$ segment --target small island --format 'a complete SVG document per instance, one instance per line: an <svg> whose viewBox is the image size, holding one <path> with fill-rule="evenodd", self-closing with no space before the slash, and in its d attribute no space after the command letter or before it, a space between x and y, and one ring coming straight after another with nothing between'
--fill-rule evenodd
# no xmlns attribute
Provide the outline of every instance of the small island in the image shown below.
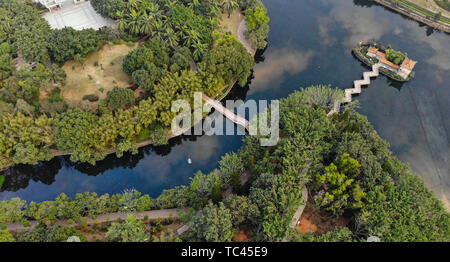
<svg viewBox="0 0 450 262"><path fill-rule="evenodd" d="M389 46L386 48L381 44L374 42L360 42L353 50L353 54L362 62L368 66L371 67L377 64L379 65L379 72L384 75L392 79L397 81L404 82L411 80L415 74L413 70L417 62L409 58L407 54L393 49Z"/></svg>

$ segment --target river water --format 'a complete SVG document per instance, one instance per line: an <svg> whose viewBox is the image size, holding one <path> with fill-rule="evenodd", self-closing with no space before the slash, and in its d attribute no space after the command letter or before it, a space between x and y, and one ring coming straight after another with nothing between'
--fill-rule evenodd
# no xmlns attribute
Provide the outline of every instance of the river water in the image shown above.
<svg viewBox="0 0 450 262"><path fill-rule="evenodd" d="M450 194L450 148L449 143L450 131L450 35L432 29L366 0L264 0L271 20L268 48L257 56L258 63L255 67L252 82L246 87L235 87L229 98L270 100L285 97L299 88L317 84L325 84L344 89L352 87L353 81L362 77L362 73L368 69L350 54L352 47L359 41L373 39L408 53L409 57L418 61L415 78L408 83L400 84L380 76L356 98L360 101L360 112L367 116L381 137L390 142L392 151L402 160L409 162L414 171L421 175L427 184L449 208ZM206 173L217 167L217 162L224 153L236 150L241 146L242 136L186 136L172 139L170 146L159 148L148 147L140 149L138 156L126 155L121 159L111 156L93 166L87 164L71 163L68 158L60 157L36 166L17 166L0 174L6 177L0 196L1 201L17 196L29 201L41 201L53 199L62 192L73 197L76 193L89 191L101 194L121 192L125 189L134 188L155 197L164 189L188 183L190 177L200 170ZM192 165L187 164L187 158L192 158Z"/></svg>

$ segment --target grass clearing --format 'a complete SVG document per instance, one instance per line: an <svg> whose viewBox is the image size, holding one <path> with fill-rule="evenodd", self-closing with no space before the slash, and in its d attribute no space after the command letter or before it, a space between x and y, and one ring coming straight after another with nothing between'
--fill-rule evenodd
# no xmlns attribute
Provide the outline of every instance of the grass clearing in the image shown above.
<svg viewBox="0 0 450 262"><path fill-rule="evenodd" d="M120 45L106 45L98 51L89 55L86 60L84 66L73 60L66 62L62 68L67 73L67 85L61 88L63 97L70 105L75 106L85 95L94 94L98 95L100 99L106 98L106 93L111 90L116 86L123 88L130 87L131 77L122 71L122 65L124 57L133 49L138 45L128 45L122 44Z"/></svg>
<svg viewBox="0 0 450 262"><path fill-rule="evenodd" d="M221 17L220 25L223 31L225 32L229 32L238 39L238 29L240 24L245 18L246 17L242 14L240 9L238 9L233 12L229 18L227 14L222 14L222 19Z"/></svg>

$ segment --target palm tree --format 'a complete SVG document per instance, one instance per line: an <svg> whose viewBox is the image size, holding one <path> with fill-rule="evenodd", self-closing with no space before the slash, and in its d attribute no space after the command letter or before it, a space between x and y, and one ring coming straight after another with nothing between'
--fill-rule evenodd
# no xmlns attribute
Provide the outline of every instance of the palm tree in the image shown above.
<svg viewBox="0 0 450 262"><path fill-rule="evenodd" d="M193 51L193 53L192 54L195 61L200 61L204 54L207 48L206 44L204 44L200 42L197 42L192 45Z"/></svg>
<svg viewBox="0 0 450 262"><path fill-rule="evenodd" d="M193 30L189 30L185 36L184 37L185 42L185 46L189 46L190 47L194 45L194 44L199 42L199 33L197 31Z"/></svg>
<svg viewBox="0 0 450 262"><path fill-rule="evenodd" d="M141 24L140 23L140 14L133 9L127 16L128 24L127 26L129 30L132 34L139 35L140 33L140 28Z"/></svg>
<svg viewBox="0 0 450 262"><path fill-rule="evenodd" d="M235 10L240 7L239 6L238 2L235 0L224 0L222 4L222 8L228 13L228 18L230 18L230 17L234 10Z"/></svg>
<svg viewBox="0 0 450 262"><path fill-rule="evenodd" d="M121 11L117 11L117 14L116 14L118 18L115 22L117 29L124 32L127 27L127 22L124 17L124 13Z"/></svg>
<svg viewBox="0 0 450 262"><path fill-rule="evenodd" d="M143 34L147 35L151 33L152 31L152 26L153 28L152 22L154 21L154 17L147 14L148 13L144 11L142 15L140 17L140 33Z"/></svg>
<svg viewBox="0 0 450 262"><path fill-rule="evenodd" d="M188 4L188 7L192 8L193 9L194 9L200 6L200 4L199 0L193 0L192 2Z"/></svg>
<svg viewBox="0 0 450 262"><path fill-rule="evenodd" d="M165 38L169 44L174 50L178 44L179 39L177 35L174 30L170 27L169 26L166 30L165 34Z"/></svg>
<svg viewBox="0 0 450 262"><path fill-rule="evenodd" d="M142 0L129 0L127 4L127 8L130 10L134 10L139 8L138 7L142 4Z"/></svg>
<svg viewBox="0 0 450 262"><path fill-rule="evenodd" d="M177 0L167 0L166 4L165 2L165 7L169 10L170 10L177 4Z"/></svg>

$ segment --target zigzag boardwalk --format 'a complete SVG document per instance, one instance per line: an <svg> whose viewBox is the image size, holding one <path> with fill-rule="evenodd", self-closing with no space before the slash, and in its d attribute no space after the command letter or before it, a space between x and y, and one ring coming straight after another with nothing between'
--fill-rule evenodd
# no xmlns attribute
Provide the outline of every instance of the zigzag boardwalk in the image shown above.
<svg viewBox="0 0 450 262"><path fill-rule="evenodd" d="M371 82L370 78L379 76L379 68L384 66L380 63L379 63L372 65L372 71L364 72L363 75L363 79L361 80L355 80L354 83L354 88L345 89L345 97L341 100L337 100L335 101L333 109L327 115L331 115L340 111L340 105L346 103L350 103L352 100L352 95L356 94L360 94L362 91L361 86L365 85L369 85Z"/></svg>

